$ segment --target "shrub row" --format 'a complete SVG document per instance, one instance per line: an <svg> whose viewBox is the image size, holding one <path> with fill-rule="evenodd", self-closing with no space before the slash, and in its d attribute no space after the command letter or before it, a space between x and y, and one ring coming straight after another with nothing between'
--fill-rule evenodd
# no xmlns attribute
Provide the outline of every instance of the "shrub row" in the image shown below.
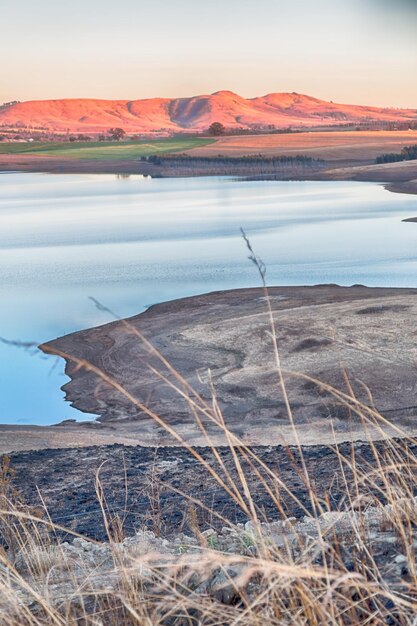
<svg viewBox="0 0 417 626"><path fill-rule="evenodd" d="M404 147L400 153L386 153L381 155L376 158L376 163L378 164L398 162L417 159L417 144L413 145Z"/></svg>

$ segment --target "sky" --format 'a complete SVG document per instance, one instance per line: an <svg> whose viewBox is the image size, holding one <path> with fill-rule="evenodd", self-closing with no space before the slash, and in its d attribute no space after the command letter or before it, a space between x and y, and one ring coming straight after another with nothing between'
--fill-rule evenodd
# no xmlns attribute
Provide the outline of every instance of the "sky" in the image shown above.
<svg viewBox="0 0 417 626"><path fill-rule="evenodd" d="M82 97L117 99L190 96L224 89L234 91L246 97L260 96L272 92L298 92L337 102L417 108L417 0L69 0L0 0L0 15L3 26L0 41L0 101Z"/></svg>

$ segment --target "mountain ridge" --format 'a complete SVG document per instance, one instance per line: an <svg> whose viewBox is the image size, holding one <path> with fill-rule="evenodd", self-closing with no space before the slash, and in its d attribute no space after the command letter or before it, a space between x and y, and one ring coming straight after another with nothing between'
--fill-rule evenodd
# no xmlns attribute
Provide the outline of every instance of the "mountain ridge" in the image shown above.
<svg viewBox="0 0 417 626"><path fill-rule="evenodd" d="M170 134L180 132L205 131L213 121L221 122L226 128L233 129L241 127L254 130L264 127L284 128L289 126L298 128L337 125L342 123L385 122L417 122L417 110L334 103L296 92L272 93L252 98L245 98L231 91L221 90L213 93L181 98L152 98L133 100L116 100L77 98L15 102L0 107L0 126L19 128L42 128L52 132L77 132L102 133L112 127L118 126L131 133L163 133Z"/></svg>

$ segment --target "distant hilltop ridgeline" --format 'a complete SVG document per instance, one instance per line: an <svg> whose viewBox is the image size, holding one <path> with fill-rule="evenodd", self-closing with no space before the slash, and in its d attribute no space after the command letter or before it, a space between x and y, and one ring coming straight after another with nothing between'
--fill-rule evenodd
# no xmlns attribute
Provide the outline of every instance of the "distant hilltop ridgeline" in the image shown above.
<svg viewBox="0 0 417 626"><path fill-rule="evenodd" d="M274 93L259 97L246 99L230 91L220 91L213 94L184 98L159 98L132 100L63 99L5 103L0 106L0 128L35 129L59 133L85 133L96 134L104 132L113 127L121 127L128 133L151 133L171 135L177 133L206 131L213 122L218 122L230 130L243 129L252 130L334 126L375 122L381 124L409 123L413 128L417 123L417 110L386 108L338 104L295 93Z"/></svg>

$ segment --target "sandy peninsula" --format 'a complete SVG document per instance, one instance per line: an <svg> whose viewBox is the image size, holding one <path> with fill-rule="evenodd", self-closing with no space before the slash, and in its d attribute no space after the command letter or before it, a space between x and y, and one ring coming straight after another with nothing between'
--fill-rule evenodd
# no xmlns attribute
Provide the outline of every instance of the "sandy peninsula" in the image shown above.
<svg viewBox="0 0 417 626"><path fill-rule="evenodd" d="M214 393L228 428L247 443L255 445L294 443L296 439L288 417L277 372L264 293L260 288L213 293L160 304L135 317L65 336L42 346L43 351L67 355L66 373L71 378L63 388L67 399L75 408L98 415L95 423L68 423L49 428L1 426L0 431L0 451L114 444L153 446L176 446L179 442L147 413L148 409L163 419L179 438L193 445L207 445L207 440L195 423L195 411L199 414L215 446L225 444L225 435L201 407L211 407ZM339 394L355 395L356 400L374 408L391 423L390 427L380 420L367 426L369 435L377 439L386 435L417 434L415 366L417 358L415 320L417 309L417 289L392 289L324 285L313 287L274 287L269 290L283 371L293 416L301 443L311 445L361 439L365 435L362 419ZM92 364L123 386L138 401L136 405L92 372L78 367L69 355ZM150 345L163 355L181 377L169 370ZM339 393L331 393L328 386L334 387ZM325 386L314 383L312 379L324 382Z"/></svg>

